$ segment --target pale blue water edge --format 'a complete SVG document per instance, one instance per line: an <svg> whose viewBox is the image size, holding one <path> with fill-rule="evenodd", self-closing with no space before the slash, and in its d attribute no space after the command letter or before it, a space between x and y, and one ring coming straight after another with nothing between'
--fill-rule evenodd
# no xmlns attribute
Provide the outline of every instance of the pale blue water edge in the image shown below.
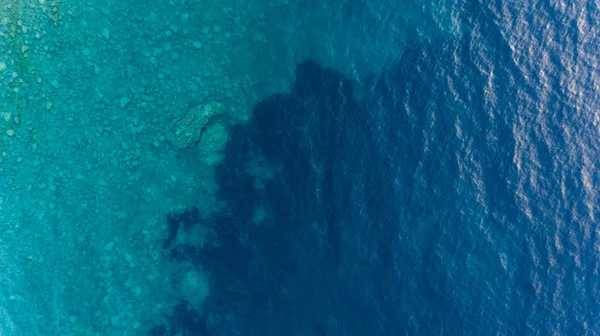
<svg viewBox="0 0 600 336"><path fill-rule="evenodd" d="M599 335L598 167L600 107L599 33L600 5L596 2L439 2L423 4L406 1L328 2L218 1L122 2L5 0L0 7L0 335L488 335Z"/></svg>

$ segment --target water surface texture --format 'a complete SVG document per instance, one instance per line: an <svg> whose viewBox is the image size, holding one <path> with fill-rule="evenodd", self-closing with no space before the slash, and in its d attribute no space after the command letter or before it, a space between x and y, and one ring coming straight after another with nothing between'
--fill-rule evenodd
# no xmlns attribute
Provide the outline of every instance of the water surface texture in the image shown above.
<svg viewBox="0 0 600 336"><path fill-rule="evenodd" d="M0 0L0 335L211 335L600 335L600 209L598 158L600 145L600 2L434 0L428 3L404 0L287 1L191 0L148 1Z"/></svg>

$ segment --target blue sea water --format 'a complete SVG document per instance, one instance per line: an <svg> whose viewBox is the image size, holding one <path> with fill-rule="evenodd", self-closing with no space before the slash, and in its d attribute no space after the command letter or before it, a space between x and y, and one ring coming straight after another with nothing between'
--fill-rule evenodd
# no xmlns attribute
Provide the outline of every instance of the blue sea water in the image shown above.
<svg viewBox="0 0 600 336"><path fill-rule="evenodd" d="M600 255L598 154L600 150L600 4L596 1L436 1L425 4L412 1L225 1L89 2L12 0L0 2L0 186L0 335L600 335ZM223 103L228 112L214 115L197 108L213 100ZM172 140L174 126L186 137L198 136L186 146Z"/></svg>

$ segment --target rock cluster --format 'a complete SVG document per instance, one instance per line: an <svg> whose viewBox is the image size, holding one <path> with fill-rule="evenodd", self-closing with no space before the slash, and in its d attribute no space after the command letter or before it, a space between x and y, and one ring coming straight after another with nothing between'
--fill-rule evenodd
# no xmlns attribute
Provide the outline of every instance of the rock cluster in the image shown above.
<svg viewBox="0 0 600 336"><path fill-rule="evenodd" d="M226 106L222 103L215 101L210 101L212 102L197 106L191 109L181 118L170 123L167 128L166 133L166 139L174 146L179 149L190 148L198 143L207 124L215 117L223 114L227 112Z"/></svg>

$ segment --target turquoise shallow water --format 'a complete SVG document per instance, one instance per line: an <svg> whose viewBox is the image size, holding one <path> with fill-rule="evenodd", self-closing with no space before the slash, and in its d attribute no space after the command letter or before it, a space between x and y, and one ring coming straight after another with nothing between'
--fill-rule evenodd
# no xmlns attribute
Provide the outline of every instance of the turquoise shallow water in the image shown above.
<svg viewBox="0 0 600 336"><path fill-rule="evenodd" d="M76 2L68 0L3 0L0 9L0 335L379 335L450 334L599 335L598 240L598 133L600 97L599 34L600 7L595 2L430 2L371 0L365 2L263 1L249 3L237 1Z"/></svg>

